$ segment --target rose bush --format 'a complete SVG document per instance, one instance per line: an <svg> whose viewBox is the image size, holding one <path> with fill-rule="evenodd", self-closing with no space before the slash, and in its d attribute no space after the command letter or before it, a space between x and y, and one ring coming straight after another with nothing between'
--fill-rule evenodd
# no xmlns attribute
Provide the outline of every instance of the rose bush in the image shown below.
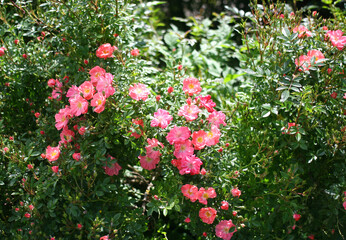
<svg viewBox="0 0 346 240"><path fill-rule="evenodd" d="M216 15L216 27L208 20L190 22L191 32L184 35L176 28L164 34L158 26L155 6L158 2L135 4L102 0L104 1L43 2L39 6L24 2L1 5L3 47L0 52L1 86L1 157L0 161L1 213L0 236L6 239L153 239L161 238L192 239L286 239L343 238L345 218L345 119L344 24L338 17L323 21L316 13L302 18L302 12L293 13L283 5L252 5L252 12L241 16L252 21L254 25L246 25L245 21L236 26L244 34L241 48L232 40L234 19L224 14Z"/></svg>

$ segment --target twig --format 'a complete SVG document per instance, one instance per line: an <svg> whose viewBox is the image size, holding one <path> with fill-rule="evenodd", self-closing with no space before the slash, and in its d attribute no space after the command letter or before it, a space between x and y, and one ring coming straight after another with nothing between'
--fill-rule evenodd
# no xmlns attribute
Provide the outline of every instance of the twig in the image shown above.
<svg viewBox="0 0 346 240"><path fill-rule="evenodd" d="M150 190L153 186L153 181L155 180L155 176L153 176L153 177L150 183L149 183L144 195L143 201L142 205L143 211L142 215L144 215L146 210L146 206L147 198L150 192Z"/></svg>

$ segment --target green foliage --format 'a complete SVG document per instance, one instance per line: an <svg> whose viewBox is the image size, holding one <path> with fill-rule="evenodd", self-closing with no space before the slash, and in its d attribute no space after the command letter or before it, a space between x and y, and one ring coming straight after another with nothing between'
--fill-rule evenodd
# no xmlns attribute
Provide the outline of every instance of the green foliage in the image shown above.
<svg viewBox="0 0 346 240"><path fill-rule="evenodd" d="M7 2L0 6L0 17L3 23L0 28L1 43L6 53L0 57L0 140L0 238L8 239L99 239L106 235L111 239L206 239L220 239L215 236L215 226L223 220L231 220L236 226L233 239L305 239L312 234L318 239L343 239L345 230L345 211L342 204L345 200L345 109L343 96L345 92L345 50L338 50L325 36L324 26L331 30L346 30L342 12L335 9L333 19L324 20L317 15L302 16L302 10L290 16L291 9L285 5L251 4L252 12L246 13L233 9L237 16L230 16L226 13L214 14L213 20L194 17L173 20L185 23L190 28L186 33L173 24L167 27L161 22L162 14L157 6L164 2L92 1L25 1ZM174 154L176 147L168 142L167 135L175 125L189 127L191 133L211 129L209 121L210 112L203 109L196 120L190 121L177 112L188 103L194 105L194 95L190 97L183 90L183 81L188 77L198 77L202 87L201 96L211 95L216 110L225 112L227 125L220 127L221 137L215 145L193 150L195 155L202 160L206 173L193 175L179 173ZM72 142L63 142L59 135L63 130L55 126L59 111L72 104L66 94L74 86L79 86L90 79L89 71L97 65L114 76L111 85L116 91L106 98L105 109L98 114L93 106L79 116L68 116L67 128L75 133ZM208 205L184 197L180 188L187 183L200 188L214 188L218 196L208 199ZM147 155L148 140L159 140L165 147L153 147L160 152L160 161L155 169L146 170L137 157ZM159 108L167 110L174 118L167 128L152 127L151 122ZM147 100L136 100L129 96L129 88L138 83L146 84L150 92ZM218 212L213 224L203 223L198 213L202 207L212 207ZM322 52L325 59L309 58L305 66L297 67L298 58L313 49ZM105 42L117 47L112 57L100 58L95 53ZM47 146L55 147L60 146L60 157L54 161L47 160ZM313 36L303 38L292 30L299 25L305 25ZM57 92L46 84L49 79L59 80L62 86ZM109 175L106 170L116 164L121 166L119 173ZM220 209L221 201L229 201L229 210ZM238 198L231 193L235 187L242 191ZM294 212L302 215L298 222L293 219ZM81 159L74 159L73 153L81 153ZM133 54L132 49L139 49L139 55ZM59 167L58 173L52 170L52 166ZM183 222L188 217L191 223ZM142 125L135 121L142 120Z"/></svg>

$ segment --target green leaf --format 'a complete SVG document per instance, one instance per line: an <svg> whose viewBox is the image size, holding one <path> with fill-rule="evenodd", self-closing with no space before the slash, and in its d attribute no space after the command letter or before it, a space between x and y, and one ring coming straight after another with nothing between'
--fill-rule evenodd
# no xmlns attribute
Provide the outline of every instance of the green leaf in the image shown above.
<svg viewBox="0 0 346 240"><path fill-rule="evenodd" d="M281 86L277 88L276 91L280 91L283 90L288 89L288 86Z"/></svg>
<svg viewBox="0 0 346 240"><path fill-rule="evenodd" d="M290 95L289 91L287 90L286 90L282 92L280 101L283 102L285 102L288 98Z"/></svg>
<svg viewBox="0 0 346 240"><path fill-rule="evenodd" d="M239 74L228 74L224 80L224 83L226 83L239 77L244 75L245 74L247 73L241 73Z"/></svg>
<svg viewBox="0 0 346 240"><path fill-rule="evenodd" d="M96 191L96 195L99 196L103 196L104 195L103 191Z"/></svg>
<svg viewBox="0 0 346 240"><path fill-rule="evenodd" d="M264 119L265 118L269 116L270 116L271 112L269 111L263 111L261 115Z"/></svg>
<svg viewBox="0 0 346 240"><path fill-rule="evenodd" d="M299 133L298 132L295 136L297 141L299 142L301 139L301 134Z"/></svg>
<svg viewBox="0 0 346 240"><path fill-rule="evenodd" d="M295 87L291 87L292 90L296 92L300 92L300 90L299 89Z"/></svg>
<svg viewBox="0 0 346 240"><path fill-rule="evenodd" d="M271 109L271 105L268 103L264 104L261 106L265 109L270 110Z"/></svg>
<svg viewBox="0 0 346 240"><path fill-rule="evenodd" d="M163 211L163 215L166 216L167 216L168 213L167 208L164 208Z"/></svg>
<svg viewBox="0 0 346 240"><path fill-rule="evenodd" d="M169 47L174 48L178 42L179 38L174 32L169 32L164 35L164 40L167 44Z"/></svg>
<svg viewBox="0 0 346 240"><path fill-rule="evenodd" d="M288 28L284 28L282 31L282 33L286 38L290 38L290 34L291 36L289 29Z"/></svg>

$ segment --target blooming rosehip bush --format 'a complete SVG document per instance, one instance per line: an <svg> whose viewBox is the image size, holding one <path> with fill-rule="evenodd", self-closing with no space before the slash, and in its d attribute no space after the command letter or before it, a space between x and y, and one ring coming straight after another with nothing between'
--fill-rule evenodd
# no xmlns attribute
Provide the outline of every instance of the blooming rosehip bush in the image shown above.
<svg viewBox="0 0 346 240"><path fill-rule="evenodd" d="M253 12L245 15L258 27L253 31L243 24L243 50L236 50L230 39L232 18L222 14L218 15L219 26L212 34L218 44L215 50L206 49L214 43L207 39L211 23L206 20L191 26L194 37L177 39L169 33L162 36L168 47L159 38L145 39L157 30L146 13L155 13L152 7L157 3L130 4L125 2L104 0L100 1L45 2L38 6L23 2L1 6L5 23L1 32L5 42L0 54L1 75L6 82L2 95L1 110L5 113L1 123L0 167L1 211L0 236L5 239L222 239L273 239L342 238L345 227L345 173L344 78L344 38L345 26L338 20L323 21L316 13L303 18L300 11L292 14L280 5L253 6ZM243 70L234 68L229 62L228 53L233 48ZM20 121L10 112L20 105L22 113L17 116L29 116L30 125Z"/></svg>

